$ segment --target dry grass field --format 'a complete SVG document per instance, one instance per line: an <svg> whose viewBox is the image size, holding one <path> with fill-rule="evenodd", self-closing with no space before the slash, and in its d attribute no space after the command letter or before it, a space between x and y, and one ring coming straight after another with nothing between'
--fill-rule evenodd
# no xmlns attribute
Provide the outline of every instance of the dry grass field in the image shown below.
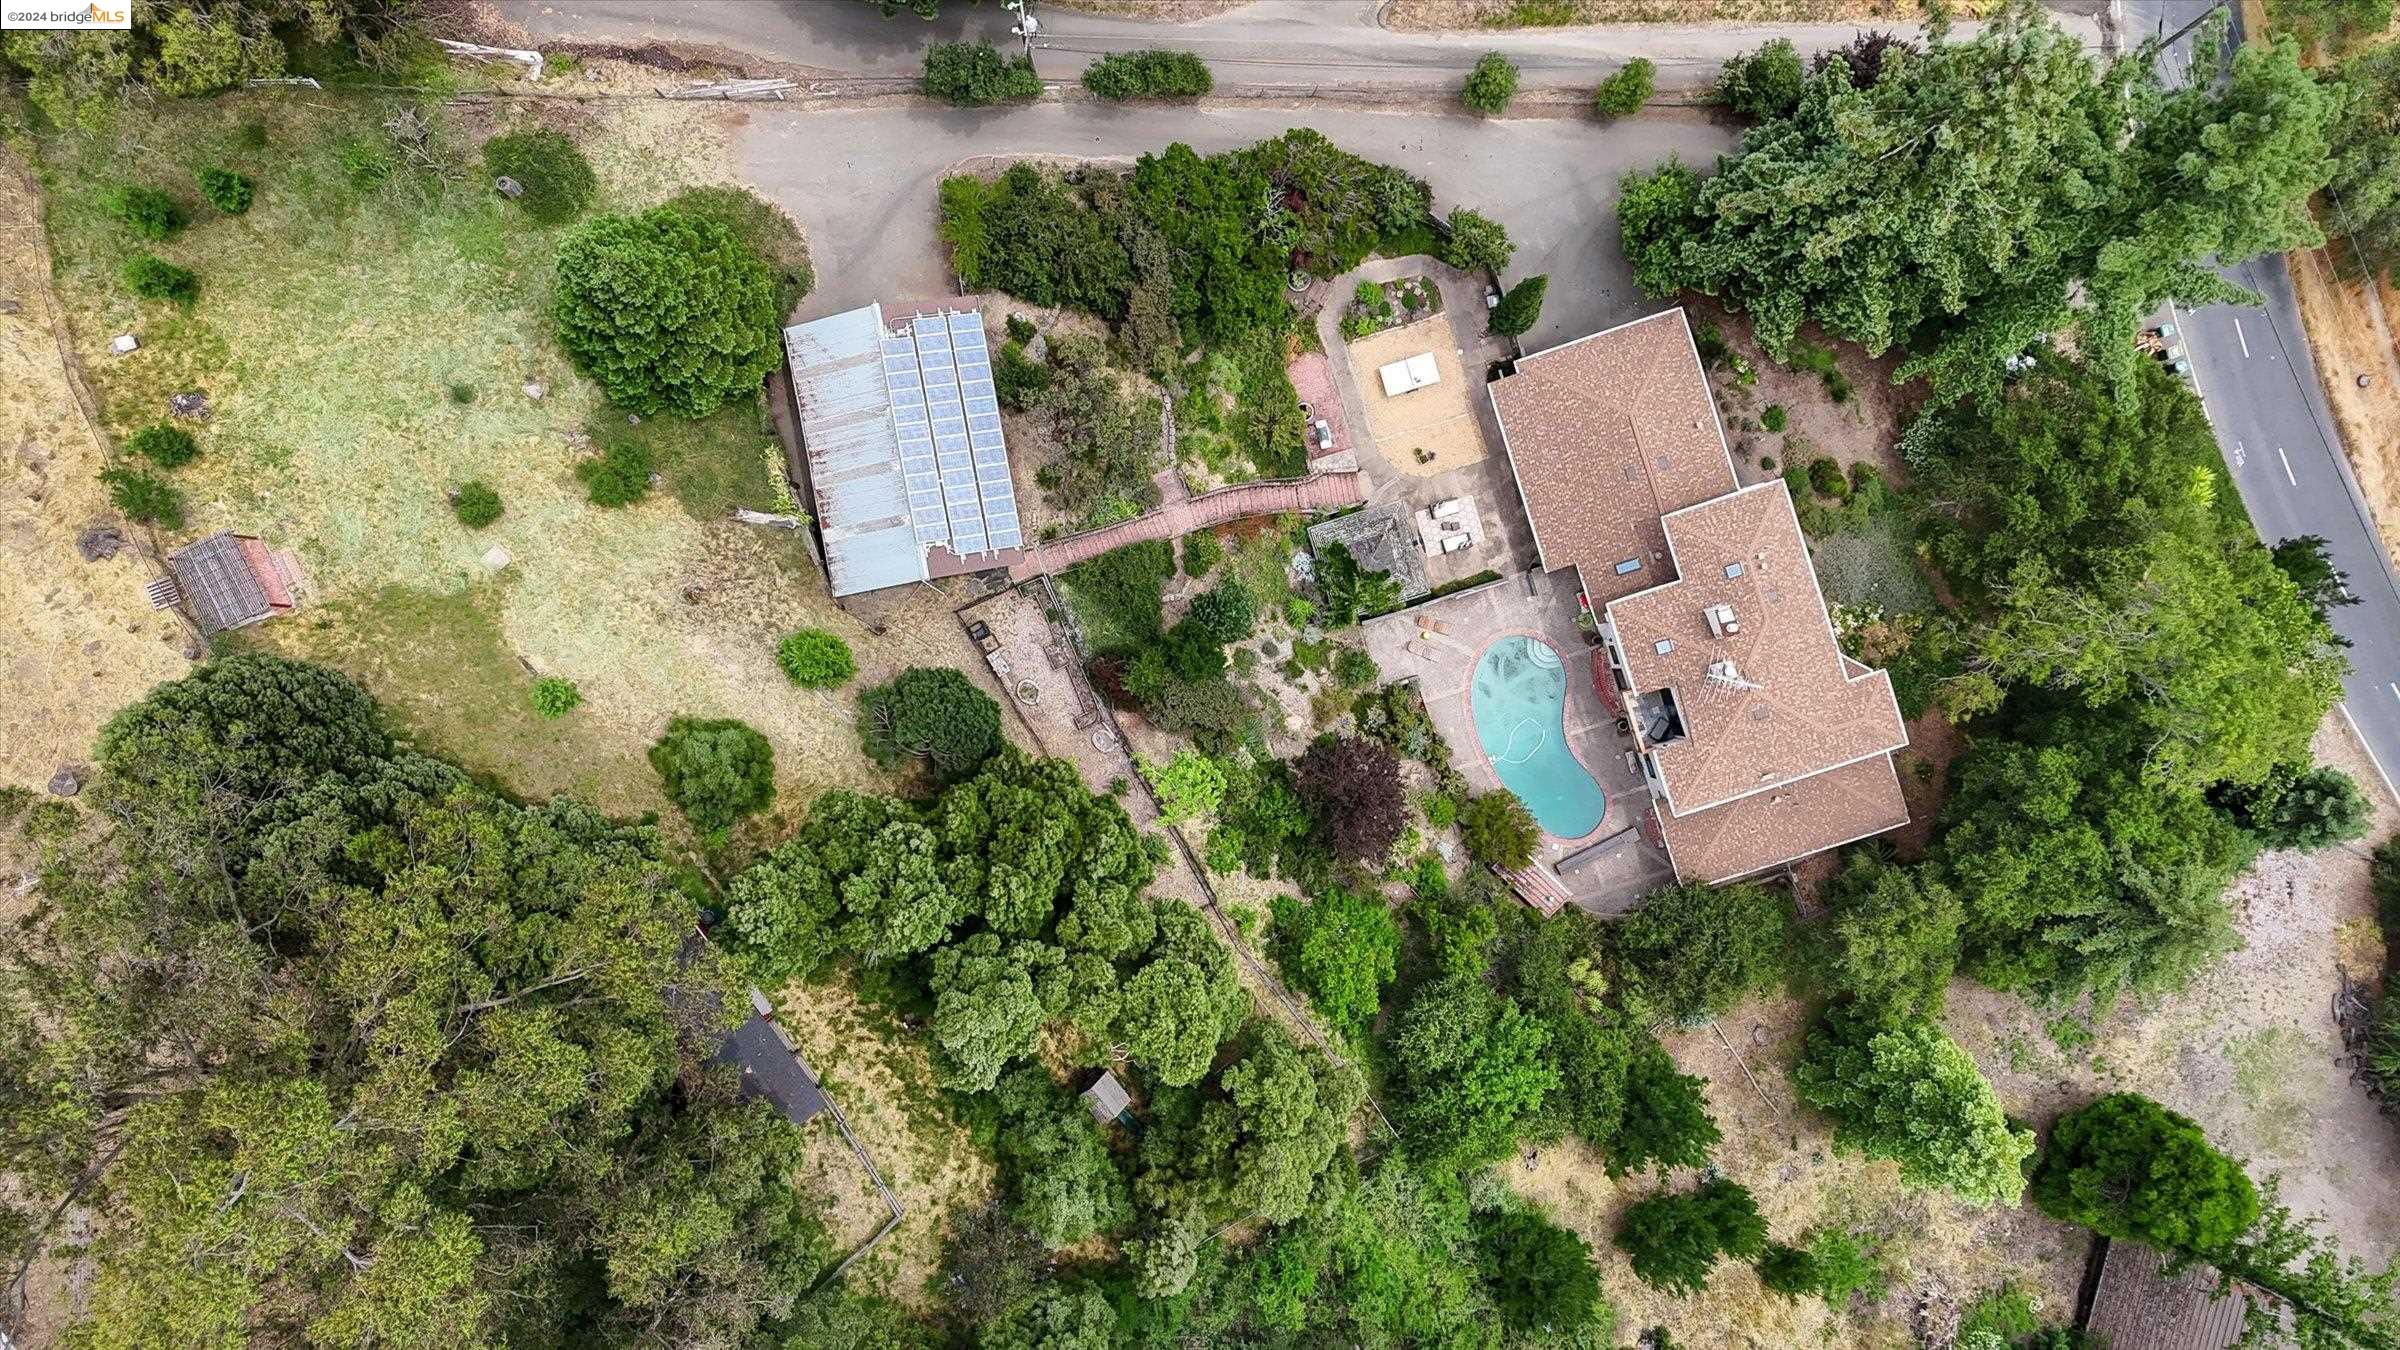
<svg viewBox="0 0 2400 1350"><path fill-rule="evenodd" d="M857 648L862 680L964 653L945 595L928 587L878 604L879 635L833 607L800 541L727 521L731 504L770 505L769 432L757 406L731 406L703 422L630 425L571 370L546 321L556 230L539 229L485 186L476 148L493 131L540 121L576 136L599 171L602 209L635 209L721 177L727 111L645 103L434 108L429 162L363 187L342 170L347 148L391 142L382 125L397 103L329 92L298 99L275 93L162 105L161 118L107 139L44 138L39 147L61 295L109 432L119 437L163 415L168 393L204 389L213 403L199 460L171 475L188 499L189 524L169 542L232 526L296 551L310 581L301 614L244 632L238 640L338 665L365 681L422 743L529 797L570 790L625 814L663 806L641 753L673 714L740 717L774 742L787 805L829 784L886 781L856 750L847 695L796 692L772 663L776 637L803 623L835 629ZM105 193L119 182L159 185L187 203L195 222L155 250L201 275L201 298L189 311L134 300L116 280L120 261L139 245L104 210ZM657 454L665 489L624 510L592 506L572 471L598 435L640 437ZM220 162L258 179L258 202L245 216L222 217L197 201L193 171ZM507 506L498 524L472 532L451 518L445 491L472 477L492 483ZM555 674L577 682L585 704L557 723L535 719L525 700L531 680ZM143 351L117 362L103 355L110 335L137 332ZM496 544L512 557L498 570L482 561ZM93 712L62 740L87 741ZM89 470L56 475L83 490Z"/></svg>
<svg viewBox="0 0 2400 1350"><path fill-rule="evenodd" d="M88 524L116 519L96 475L106 462L103 442L83 416L51 325L56 315L37 195L20 159L0 149L0 302L0 382L0 573L0 687L0 784L40 788L62 764L86 760L98 728L115 709L189 667L182 653L191 633L175 616L150 611L142 590L154 574L138 530L126 529L127 545L110 560L84 562L76 538Z"/></svg>

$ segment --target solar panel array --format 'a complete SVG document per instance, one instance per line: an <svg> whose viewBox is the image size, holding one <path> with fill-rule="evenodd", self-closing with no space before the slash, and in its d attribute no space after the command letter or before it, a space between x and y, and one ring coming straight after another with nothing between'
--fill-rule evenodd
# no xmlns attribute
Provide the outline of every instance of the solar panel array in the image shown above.
<svg viewBox="0 0 2400 1350"><path fill-rule="evenodd" d="M882 354L911 516L921 546L943 545L961 556L1022 547L1022 534L1001 428L987 345L979 316L972 312L916 313L905 334L884 336Z"/></svg>

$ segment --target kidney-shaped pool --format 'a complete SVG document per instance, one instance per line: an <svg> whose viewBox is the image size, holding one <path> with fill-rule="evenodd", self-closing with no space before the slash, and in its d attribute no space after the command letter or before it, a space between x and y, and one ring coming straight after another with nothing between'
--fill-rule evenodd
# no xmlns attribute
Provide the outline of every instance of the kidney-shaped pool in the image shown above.
<svg viewBox="0 0 2400 1350"><path fill-rule="evenodd" d="M1604 817L1607 802L1603 790L1567 747L1564 724L1566 674L1559 653L1544 641L1512 635L1491 643L1478 661L1472 684L1471 709L1477 735L1502 784L1523 801L1545 833L1564 839L1577 839L1594 831Z"/></svg>

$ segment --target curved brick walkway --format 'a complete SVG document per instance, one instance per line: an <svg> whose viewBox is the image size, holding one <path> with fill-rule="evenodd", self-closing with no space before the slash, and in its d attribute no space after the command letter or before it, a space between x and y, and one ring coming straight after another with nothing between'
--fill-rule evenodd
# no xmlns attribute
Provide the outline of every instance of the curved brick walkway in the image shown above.
<svg viewBox="0 0 2400 1350"><path fill-rule="evenodd" d="M1124 545L1154 539L1174 539L1193 531L1252 516L1329 511L1364 503L1360 475L1354 471L1317 472L1307 478L1238 484L1173 503L1139 517L1039 545L1010 570L1013 579L1022 580L1059 571Z"/></svg>

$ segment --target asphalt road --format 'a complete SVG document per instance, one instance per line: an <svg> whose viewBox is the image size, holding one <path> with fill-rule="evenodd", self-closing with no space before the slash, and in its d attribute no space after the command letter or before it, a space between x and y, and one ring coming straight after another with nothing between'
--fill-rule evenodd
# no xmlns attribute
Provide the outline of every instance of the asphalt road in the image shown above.
<svg viewBox="0 0 2400 1350"><path fill-rule="evenodd" d="M1524 87L1587 87L1635 55L1651 59L1667 87L1706 84L1727 58L1754 49L1773 36L1789 37L1804 54L1845 44L1867 27L1914 33L1921 26L1901 23L1745 25L1606 25L1507 32L1436 33L1389 31L1375 24L1376 0L1262 0L1198 23L1174 24L1074 12L1036 2L1036 68L1049 80L1073 80L1090 61L1110 52L1165 46L1199 53L1222 83L1308 87L1379 85L1453 86L1482 53L1500 50L1519 66ZM994 3L951 3L931 22L904 11L886 19L869 0L497 0L496 13L541 40L669 41L719 46L829 71L861 75L904 76L920 73L924 48L933 42L982 39L1009 47L1013 17ZM2061 21L2096 45L2099 29L2089 18L2062 14ZM1974 21L1954 25L1962 37L1975 31Z"/></svg>
<svg viewBox="0 0 2400 1350"><path fill-rule="evenodd" d="M2222 270L2222 275L2261 296L2263 304L2175 311L2197 382L2235 483L2262 538L2269 545L2300 535L2321 535L2358 603L2335 610L2332 625L2351 643L2344 709L2390 788L2400 765L2400 587L2335 430L2292 290L2289 266L2311 264L2277 255ZM2136 40L2177 29L2206 9L2190 0L2126 0L2127 37ZM2192 34L2167 49L2161 66L2170 79L2186 78L2191 60Z"/></svg>
<svg viewBox="0 0 2400 1350"><path fill-rule="evenodd" d="M1618 175L1675 154L1702 165L1734 146L1733 132L1696 112L1648 116L1608 125L1574 118L1502 121L1338 109L1099 107L1051 102L983 113L927 107L811 111L753 104L735 141L736 171L794 216L809 238L819 284L799 311L805 319L879 300L908 300L949 294L952 283L936 232L936 183L976 157L1064 156L1129 159L1179 140L1206 154L1246 145L1304 123L1360 155L1422 175L1433 187L1437 209L1471 206L1503 220L1519 247L1506 279L1541 273L1550 278L1542 321L1524 340L1528 350L1581 336L1657 309L1635 286L1615 238L1614 205Z"/></svg>

